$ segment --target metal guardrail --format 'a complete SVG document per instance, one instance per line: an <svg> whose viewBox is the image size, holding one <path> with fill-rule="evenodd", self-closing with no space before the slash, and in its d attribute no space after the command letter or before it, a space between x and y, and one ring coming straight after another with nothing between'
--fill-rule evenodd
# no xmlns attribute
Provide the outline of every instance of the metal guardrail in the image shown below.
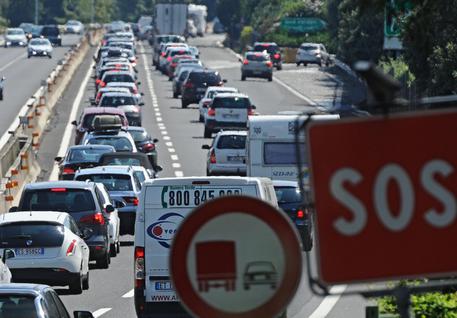
<svg viewBox="0 0 457 318"><path fill-rule="evenodd" d="M40 172L40 169L36 162L36 156L42 133L46 127L49 118L55 105L71 79L71 75L77 68L82 61L91 46L91 38L100 38L101 31L90 31L92 36L83 36L81 42L73 46L58 63L56 67L42 83L40 87L20 110L18 115L4 134L0 139L0 214L6 212L16 199L25 183L33 181Z"/></svg>

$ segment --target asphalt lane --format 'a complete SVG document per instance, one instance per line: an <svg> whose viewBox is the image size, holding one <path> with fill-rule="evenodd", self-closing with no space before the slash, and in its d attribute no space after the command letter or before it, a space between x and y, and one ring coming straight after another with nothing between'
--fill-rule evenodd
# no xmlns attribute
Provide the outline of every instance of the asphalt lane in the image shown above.
<svg viewBox="0 0 457 318"><path fill-rule="evenodd" d="M41 85L41 81L45 79L56 67L58 62L73 45L79 42L80 37L76 35L63 35L63 47L55 47L52 59L39 57L27 59L26 48L16 47L10 47L8 48L0 47L0 76L6 76L4 88L4 100L0 102L0 106L2 113L0 117L0 135L2 135L9 127L18 114L20 109L25 103L37 90Z"/></svg>
<svg viewBox="0 0 457 318"><path fill-rule="evenodd" d="M160 177L187 176L197 176L205 174L206 151L201 149L201 145L210 143L211 139L203 139L203 125L197 122L198 112L195 104L186 109L181 108L179 99L172 99L171 84L163 75L153 69L151 58L151 48L146 44L138 49L139 67L140 91L144 92L143 125L152 135L160 140L158 144L159 163L164 169ZM101 270L90 267L90 288L81 295L71 295L66 288L56 288L70 312L74 310L91 310L96 317L119 318L136 317L133 300L133 236L125 236L121 238L122 245L120 254L113 258L109 270ZM321 81L311 81L304 87L296 86L298 96L278 83L252 79L245 82L240 81L240 65L235 56L225 49L217 47L215 38L208 37L195 41L200 46L202 59L210 67L218 69L224 78L228 80L227 86L234 86L249 95L261 114L272 114L286 110L313 110L306 101L311 92L315 94L320 91L319 96L335 96L335 87L331 85L323 86ZM310 317L314 318L331 317L343 317L360 318L364 317L364 306L366 302L358 296L338 299L326 299L315 296L311 291L306 280L307 267L304 261L303 270L303 278L296 296L288 308L288 317ZM71 105L80 88L81 82L91 65L90 54L76 73L72 82L55 109L55 113L45 134L38 155L43 172L39 179L46 181L54 164L52 159L57 153L62 135L69 117ZM79 115L83 108L90 105L89 100L94 94L93 81L90 81L78 110ZM275 76L288 85L289 78L283 74L293 74L294 70L289 66L283 72L275 72ZM323 69L316 68L309 72L318 77L329 77ZM298 74L293 75L300 79L302 70L297 70ZM336 303L329 307L326 303Z"/></svg>

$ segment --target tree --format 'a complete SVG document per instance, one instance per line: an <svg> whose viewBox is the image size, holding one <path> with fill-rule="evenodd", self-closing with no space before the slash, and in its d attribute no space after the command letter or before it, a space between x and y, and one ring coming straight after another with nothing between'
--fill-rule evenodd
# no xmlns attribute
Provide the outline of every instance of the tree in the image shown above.
<svg viewBox="0 0 457 318"><path fill-rule="evenodd" d="M9 26L17 26L23 22L34 22L34 6L30 6L30 0L14 0L9 3L9 5L6 9L6 16L9 21Z"/></svg>

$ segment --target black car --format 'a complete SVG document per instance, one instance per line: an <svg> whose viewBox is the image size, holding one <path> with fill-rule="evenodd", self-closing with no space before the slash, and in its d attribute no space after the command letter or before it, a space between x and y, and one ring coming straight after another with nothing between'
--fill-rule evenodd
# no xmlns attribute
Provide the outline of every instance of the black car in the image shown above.
<svg viewBox="0 0 457 318"><path fill-rule="evenodd" d="M59 180L73 180L75 174L78 169L90 168L97 165L101 156L105 153L115 152L115 148L111 146L105 145L77 145L69 148L65 156L66 157L55 157L55 161L59 163Z"/></svg>
<svg viewBox="0 0 457 318"><path fill-rule="evenodd" d="M48 38L50 42L54 45L58 46L62 46L62 41L60 33L58 26L54 25L46 25L42 27L41 32L41 36Z"/></svg>
<svg viewBox="0 0 457 318"><path fill-rule="evenodd" d="M138 151L142 152L148 156L154 168L158 167L157 166L157 152L155 144L158 142L158 139L152 138L147 132L144 128L136 126L127 126L127 131L131 134L133 138Z"/></svg>
<svg viewBox="0 0 457 318"><path fill-rule="evenodd" d="M4 83L6 79L7 78L4 77L0 78L0 100L3 100L4 94L3 92L4 88Z"/></svg>
<svg viewBox="0 0 457 318"><path fill-rule="evenodd" d="M50 181L48 182L39 182L26 185L22 193L18 206L10 208L10 212L23 211L57 211L69 213L75 220L80 228L81 232L85 233L85 241L90 250L90 260L96 260L98 268L108 268L110 263L110 247L109 232L108 228L109 224L109 215L116 210L111 204L104 207L99 198L103 197L95 183L82 181Z"/></svg>
<svg viewBox="0 0 457 318"><path fill-rule="evenodd" d="M310 251L313 246L312 223L312 215L308 210L303 208L303 197L298 186L298 182L291 181L273 180L273 184L275 189L279 207L287 214L296 227L300 236L305 251Z"/></svg>
<svg viewBox="0 0 457 318"><path fill-rule="evenodd" d="M219 72L210 70L202 69L197 69L190 72L185 80L182 85L181 92L181 100L182 108L186 108L190 104L194 103L198 103L205 93L207 88L210 86L222 86L226 81L221 78Z"/></svg>
<svg viewBox="0 0 457 318"><path fill-rule="evenodd" d="M278 70L282 70L282 56L281 51L279 47L276 43L272 42L256 42L254 45L254 51L257 52L261 52L266 51L269 55L274 67Z"/></svg>
<svg viewBox="0 0 457 318"><path fill-rule="evenodd" d="M117 152L115 153L108 153L101 156L99 161L98 166L114 166L118 165L127 166L140 166L146 169L152 178L155 173L155 168L151 162L149 157L143 153L135 152L137 153L129 152Z"/></svg>

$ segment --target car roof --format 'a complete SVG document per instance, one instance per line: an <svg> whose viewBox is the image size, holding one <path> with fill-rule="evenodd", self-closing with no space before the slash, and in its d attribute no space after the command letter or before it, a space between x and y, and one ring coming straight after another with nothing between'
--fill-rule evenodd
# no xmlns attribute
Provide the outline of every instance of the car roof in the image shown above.
<svg viewBox="0 0 457 318"><path fill-rule="evenodd" d="M80 149L105 149L110 150L114 149L114 147L109 145L75 145L70 147L69 146L69 150Z"/></svg>
<svg viewBox="0 0 457 318"><path fill-rule="evenodd" d="M104 87L109 87L126 86L136 86L136 84L132 82L110 82Z"/></svg>
<svg viewBox="0 0 457 318"><path fill-rule="evenodd" d="M122 129L110 129L106 130L102 130L96 131L97 130L91 131L89 132L88 136L92 137L89 139L102 137L104 138L108 137L117 138L128 138L130 141L131 137L133 139L130 134L126 131Z"/></svg>
<svg viewBox="0 0 457 318"><path fill-rule="evenodd" d="M112 107L86 107L83 112L84 115L83 116L90 114L110 114L121 115L125 116L125 112L122 110L118 108Z"/></svg>
<svg viewBox="0 0 457 318"><path fill-rule="evenodd" d="M60 224L64 224L64 220L69 214L65 212L47 211L32 212L34 211L22 211L20 212L4 213L0 219L0 225L3 224L17 222L41 221L48 222L55 222Z"/></svg>
<svg viewBox="0 0 457 318"><path fill-rule="evenodd" d="M146 129L144 127L138 126L128 126L127 129L127 131L142 131L146 132Z"/></svg>
<svg viewBox="0 0 457 318"><path fill-rule="evenodd" d="M121 174L128 174L130 175L132 170L131 166L123 165L106 165L108 166L103 166L95 167L91 168L81 169L76 172L77 175L100 174L108 174L112 173Z"/></svg>
<svg viewBox="0 0 457 318"><path fill-rule="evenodd" d="M38 296L43 293L43 291L50 289L50 287L46 285L39 284L21 283L9 283L7 284L0 284L0 294L11 293L27 294L31 294L35 296Z"/></svg>
<svg viewBox="0 0 457 318"><path fill-rule="evenodd" d="M130 90L126 87L116 86L112 86L106 87L106 86L100 89L99 88L99 92L108 94L109 93L114 92L125 93L129 93L130 95Z"/></svg>
<svg viewBox="0 0 457 318"><path fill-rule="evenodd" d="M25 190L37 190L44 189L57 188L80 189L89 189L93 188L94 184L94 183L90 182L74 181L46 181L44 182L40 182L30 183L25 185Z"/></svg>
<svg viewBox="0 0 457 318"><path fill-rule="evenodd" d="M248 95L242 93L228 92L222 92L224 93L219 93L213 98L237 98L235 97L242 98L249 98Z"/></svg>
<svg viewBox="0 0 457 318"><path fill-rule="evenodd" d="M228 131L221 130L223 131L218 132L216 136L216 137L219 136L234 135L247 136L247 131L245 130L226 130Z"/></svg>
<svg viewBox="0 0 457 318"><path fill-rule="evenodd" d="M272 180L273 184L273 186L278 187L298 187L298 183L297 181L285 180Z"/></svg>
<svg viewBox="0 0 457 318"><path fill-rule="evenodd" d="M209 86L207 89L207 91L218 91L237 92L238 90L237 88L233 87L216 86Z"/></svg>
<svg viewBox="0 0 457 318"><path fill-rule="evenodd" d="M128 92L106 92L104 95L103 93L103 97L135 97L130 91Z"/></svg>

